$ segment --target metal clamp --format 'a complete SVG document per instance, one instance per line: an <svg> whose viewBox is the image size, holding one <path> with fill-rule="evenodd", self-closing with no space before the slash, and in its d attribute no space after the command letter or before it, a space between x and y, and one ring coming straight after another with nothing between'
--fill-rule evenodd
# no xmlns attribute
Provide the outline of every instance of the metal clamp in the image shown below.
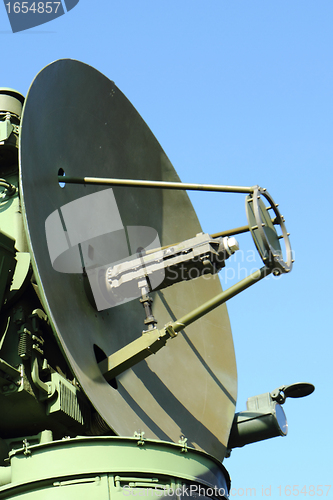
<svg viewBox="0 0 333 500"><path fill-rule="evenodd" d="M137 438L138 440L137 442L138 446L143 446L144 444L144 436L145 432L144 431L140 432L136 432L135 430L134 434L134 438Z"/></svg>
<svg viewBox="0 0 333 500"><path fill-rule="evenodd" d="M179 441L177 442L182 446L181 451L182 453L186 453L188 451L187 442L187 438L185 436L181 436Z"/></svg>

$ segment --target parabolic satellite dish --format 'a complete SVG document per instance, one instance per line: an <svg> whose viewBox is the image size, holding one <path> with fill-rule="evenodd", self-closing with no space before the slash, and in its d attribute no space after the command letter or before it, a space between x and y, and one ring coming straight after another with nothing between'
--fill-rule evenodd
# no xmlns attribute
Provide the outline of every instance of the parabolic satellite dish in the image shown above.
<svg viewBox="0 0 333 500"><path fill-rule="evenodd" d="M20 141L20 187L23 213L39 294L56 336L76 379L98 412L115 434L132 437L135 431L145 431L145 437L177 442L181 436L186 436L188 445L206 452L223 461L234 416L237 391L237 377L233 343L226 306L222 305L180 332L177 338L158 352L120 374L109 382L105 380L98 363L139 337L144 329L145 314L139 297L115 293L109 304L99 304L89 297L89 273L101 268L112 268L146 253L158 244L162 247L193 238L202 230L186 192L132 187L113 187L67 184L59 184L57 176L80 177L86 176L168 181L180 181L166 155L148 127L130 103L113 82L91 67L76 61L67 59L54 62L40 72L31 85L24 105ZM221 292L221 285L217 275L206 274L191 281L191 285L183 281L151 293L153 299L152 312L159 328L187 313Z"/></svg>

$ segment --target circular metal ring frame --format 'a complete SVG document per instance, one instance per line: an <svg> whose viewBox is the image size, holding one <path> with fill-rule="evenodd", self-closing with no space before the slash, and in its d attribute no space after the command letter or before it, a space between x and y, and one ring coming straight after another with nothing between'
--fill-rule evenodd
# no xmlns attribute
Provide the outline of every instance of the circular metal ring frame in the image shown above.
<svg viewBox="0 0 333 500"><path fill-rule="evenodd" d="M288 234L285 225L284 217L280 213L273 199L265 189L256 186L253 191L253 194L247 197L247 214L250 230L257 249L265 265L274 272L273 274L278 275L282 273L286 273L291 271L293 263L292 251ZM275 225L280 226L282 233L282 237L284 241L286 254L286 260L283 259L282 252L279 242L279 237L276 232ZM266 211L273 209L275 216L275 220L265 220L262 215L262 209L263 205ZM248 206L252 202L253 208L253 212L256 223L256 226L252 226ZM269 232L274 235L274 239L278 242L278 248L272 244L272 237L270 237ZM268 201L269 207L265 206L261 198L262 196Z"/></svg>

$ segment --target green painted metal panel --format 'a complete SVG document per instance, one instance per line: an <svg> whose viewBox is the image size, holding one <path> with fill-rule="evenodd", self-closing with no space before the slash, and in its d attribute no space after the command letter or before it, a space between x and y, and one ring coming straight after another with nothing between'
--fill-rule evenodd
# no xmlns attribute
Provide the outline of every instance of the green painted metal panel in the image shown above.
<svg viewBox="0 0 333 500"><path fill-rule="evenodd" d="M96 498L105 500L112 491L112 497L117 496L121 498L141 493L158 496L159 491L164 494L167 490L201 485L202 489L209 488L217 492L218 490L227 492L230 482L228 474L222 464L205 453L187 448L185 444L175 444L138 438L98 437L83 437L24 447L11 453L11 483L0 488L0 499L17 498L28 500L53 500L57 495L57 500ZM157 491L156 495L150 491Z"/></svg>

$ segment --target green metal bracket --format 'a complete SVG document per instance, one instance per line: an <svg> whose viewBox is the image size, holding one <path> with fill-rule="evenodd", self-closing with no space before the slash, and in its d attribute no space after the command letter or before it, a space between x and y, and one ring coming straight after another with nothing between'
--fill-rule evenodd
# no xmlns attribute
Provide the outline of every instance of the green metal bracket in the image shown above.
<svg viewBox="0 0 333 500"><path fill-rule="evenodd" d="M106 380L109 381L113 379L121 373L128 369L152 354L154 354L165 345L170 335L164 330L159 330L155 328L154 330L149 330L140 337L99 363L99 366Z"/></svg>
<svg viewBox="0 0 333 500"><path fill-rule="evenodd" d="M31 374L32 380L36 387L39 389L40 393L40 400L42 401L45 399L52 397L55 392L55 385L51 382L44 382L40 379L39 372L39 365L38 358L36 354L33 354L32 359L32 367Z"/></svg>

